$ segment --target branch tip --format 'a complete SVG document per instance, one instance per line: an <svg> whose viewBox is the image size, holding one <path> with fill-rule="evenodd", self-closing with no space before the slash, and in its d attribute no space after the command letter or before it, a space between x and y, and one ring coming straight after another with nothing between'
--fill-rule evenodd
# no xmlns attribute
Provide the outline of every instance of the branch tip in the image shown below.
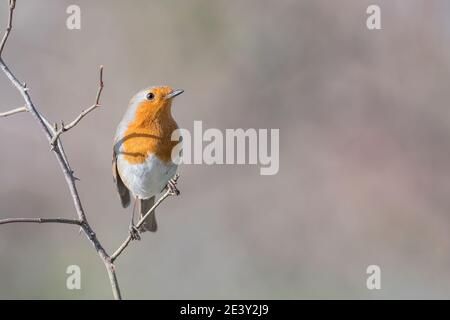
<svg viewBox="0 0 450 320"><path fill-rule="evenodd" d="M103 65L101 65L99 71L100 76L99 83L99 87L97 93L95 102L92 106L87 109L82 111L72 122L67 125L66 126L62 120L61 122L62 124L60 129L58 130L55 129L56 133L53 136L50 143L53 151L59 138L63 133L68 131L74 127L88 114L95 109L101 106L99 102L104 85L103 80Z"/></svg>

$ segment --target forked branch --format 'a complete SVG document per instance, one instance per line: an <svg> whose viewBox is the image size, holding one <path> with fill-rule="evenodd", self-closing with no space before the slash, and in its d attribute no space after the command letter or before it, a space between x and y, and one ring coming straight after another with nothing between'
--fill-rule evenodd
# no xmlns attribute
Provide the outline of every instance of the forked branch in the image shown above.
<svg viewBox="0 0 450 320"><path fill-rule="evenodd" d="M100 70L99 87L97 93L95 102L92 106L87 109L82 111L79 116L72 121L72 122L65 126L64 122L61 123L61 127L57 130L50 143L52 147L52 150L55 146L56 142L63 133L71 129L77 125L84 117L95 109L99 107L100 107L99 100L100 102L100 97L103 90L104 85L103 78L103 66L100 66Z"/></svg>

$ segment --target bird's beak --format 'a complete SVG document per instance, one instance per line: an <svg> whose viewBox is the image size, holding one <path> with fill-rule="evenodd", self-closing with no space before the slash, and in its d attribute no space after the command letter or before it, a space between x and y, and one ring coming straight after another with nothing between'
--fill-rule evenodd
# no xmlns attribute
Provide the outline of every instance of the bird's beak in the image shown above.
<svg viewBox="0 0 450 320"><path fill-rule="evenodd" d="M170 93L165 96L165 99L171 99L183 93L185 91L181 89L177 89L179 90L174 90Z"/></svg>

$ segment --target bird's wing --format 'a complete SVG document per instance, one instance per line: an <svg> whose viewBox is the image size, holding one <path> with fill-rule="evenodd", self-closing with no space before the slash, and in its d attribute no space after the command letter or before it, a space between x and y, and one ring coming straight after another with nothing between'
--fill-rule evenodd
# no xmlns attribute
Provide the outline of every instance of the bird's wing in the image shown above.
<svg viewBox="0 0 450 320"><path fill-rule="evenodd" d="M117 155L114 147L113 149L112 165L112 169L113 179L120 197L122 205L125 208L129 206L130 202L130 193L128 189L124 184L122 180L118 171L117 164Z"/></svg>

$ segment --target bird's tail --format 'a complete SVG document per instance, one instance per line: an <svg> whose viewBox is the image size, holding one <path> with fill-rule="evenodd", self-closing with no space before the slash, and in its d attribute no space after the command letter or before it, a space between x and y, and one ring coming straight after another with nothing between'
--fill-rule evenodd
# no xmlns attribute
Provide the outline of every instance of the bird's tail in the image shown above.
<svg viewBox="0 0 450 320"><path fill-rule="evenodd" d="M152 232L156 232L157 230L157 224L155 216L155 211L153 211L146 219L139 229L140 232L150 231ZM142 218L153 206L155 201L155 197L151 197L151 198L143 200L143 199L139 200L140 204L140 214Z"/></svg>

